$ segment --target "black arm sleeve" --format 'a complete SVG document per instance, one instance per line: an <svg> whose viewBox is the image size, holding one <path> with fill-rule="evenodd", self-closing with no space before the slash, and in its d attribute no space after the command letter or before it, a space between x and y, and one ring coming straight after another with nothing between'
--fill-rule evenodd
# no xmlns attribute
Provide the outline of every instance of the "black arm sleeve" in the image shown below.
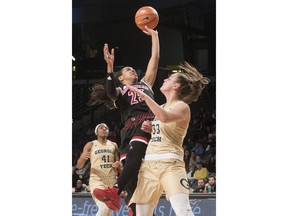
<svg viewBox="0 0 288 216"><path fill-rule="evenodd" d="M106 92L108 97L112 100L116 100L118 97L118 96L115 85L113 78L113 74L109 74L108 72L106 82Z"/></svg>

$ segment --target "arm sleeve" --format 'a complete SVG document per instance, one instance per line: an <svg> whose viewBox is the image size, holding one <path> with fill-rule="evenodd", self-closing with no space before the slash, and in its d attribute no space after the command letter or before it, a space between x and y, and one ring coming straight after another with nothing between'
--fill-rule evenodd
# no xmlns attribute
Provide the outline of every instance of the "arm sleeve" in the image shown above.
<svg viewBox="0 0 288 216"><path fill-rule="evenodd" d="M106 86L106 92L108 97L112 100L116 100L118 98L118 94L116 90L115 84L113 78L113 74L111 73L107 73Z"/></svg>

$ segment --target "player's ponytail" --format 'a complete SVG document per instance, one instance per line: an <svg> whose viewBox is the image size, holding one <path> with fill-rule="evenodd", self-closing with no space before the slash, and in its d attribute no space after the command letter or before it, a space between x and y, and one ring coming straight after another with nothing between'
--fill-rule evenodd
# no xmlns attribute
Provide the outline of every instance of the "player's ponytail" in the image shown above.
<svg viewBox="0 0 288 216"><path fill-rule="evenodd" d="M180 72L178 77L178 81L181 85L179 96L180 99L188 104L197 101L202 92L202 91L205 87L210 81L207 77L203 77L203 75L197 71L197 69L193 66L186 62L183 63L185 64L180 64L179 66L182 71Z"/></svg>
<svg viewBox="0 0 288 216"><path fill-rule="evenodd" d="M107 107L109 109L113 109L117 108L115 101L112 100L107 96L104 85L100 84L94 84L89 90L91 91L90 96L90 98L88 102L88 106L103 105Z"/></svg>

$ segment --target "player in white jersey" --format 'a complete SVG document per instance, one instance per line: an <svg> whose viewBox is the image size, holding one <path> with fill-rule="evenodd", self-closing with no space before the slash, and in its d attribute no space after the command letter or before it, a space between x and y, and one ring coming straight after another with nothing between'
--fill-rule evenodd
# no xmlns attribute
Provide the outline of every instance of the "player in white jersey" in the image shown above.
<svg viewBox="0 0 288 216"><path fill-rule="evenodd" d="M98 207L98 210L96 216L112 216L112 210L107 207L106 204L95 198L93 191L95 188L106 189L109 187L113 187L116 181L116 178L121 170L121 165L119 161L118 148L117 144L107 139L109 133L109 129L107 125L103 123L99 123L95 128L95 132L97 139L87 143L84 147L81 155L77 162L77 168L80 169L85 165L86 161L90 159L91 164L89 184L91 194L94 200Z"/></svg>
<svg viewBox="0 0 288 216"><path fill-rule="evenodd" d="M184 138L188 129L191 115L189 104L197 100L205 86L209 83L209 79L200 74L194 67L186 63L180 65L182 71L173 74L165 80L160 90L166 96L166 103L160 106L146 94L132 86L128 86L131 91L135 91L146 103L154 114L156 118L151 122L146 120L142 125L142 130L151 132L152 136L148 145L145 158L140 168L137 186L131 201L136 203L137 216L151 216L155 207L159 201L162 194L165 191L167 199L171 201L171 205L177 216L194 216L189 201L189 184L186 176L185 165L183 160L184 152L182 147Z"/></svg>

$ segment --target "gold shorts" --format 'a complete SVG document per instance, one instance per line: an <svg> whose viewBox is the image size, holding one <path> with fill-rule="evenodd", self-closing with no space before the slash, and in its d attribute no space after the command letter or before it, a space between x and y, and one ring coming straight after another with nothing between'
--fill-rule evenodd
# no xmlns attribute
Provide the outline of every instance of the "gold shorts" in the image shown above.
<svg viewBox="0 0 288 216"><path fill-rule="evenodd" d="M139 172L138 179L137 187L131 199L133 203L144 204L148 204L154 207L158 204L160 198L164 191L166 193L166 197L169 201L170 196L174 194L180 193L184 193L189 195L189 184L187 178L185 169L185 165L183 161L175 159L165 159L163 160L145 160L142 164Z"/></svg>
<svg viewBox="0 0 288 216"><path fill-rule="evenodd" d="M116 176L101 176L101 177L97 175L91 175L89 181L89 186L92 197L94 198L93 195L93 191L95 188L106 189L109 187L113 187L116 182Z"/></svg>

